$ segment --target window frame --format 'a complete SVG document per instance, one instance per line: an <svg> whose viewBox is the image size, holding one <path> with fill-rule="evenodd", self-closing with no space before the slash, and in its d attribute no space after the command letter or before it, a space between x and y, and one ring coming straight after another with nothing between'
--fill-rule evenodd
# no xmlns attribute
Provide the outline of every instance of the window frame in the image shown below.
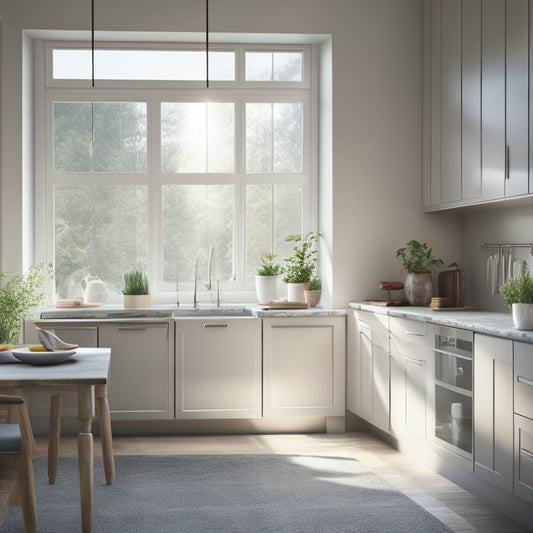
<svg viewBox="0 0 533 533"><path fill-rule="evenodd" d="M150 81L142 80L104 81L96 80L94 88L90 86L90 80L52 80L52 59L53 48L88 48L88 43L60 41L35 41L35 57L43 59L35 62L35 126L36 256L53 263L55 250L54 233L53 188L56 183L89 183L144 184L148 186L147 268L155 303L176 290L175 283L163 282L163 263L157 259L162 253L162 186L166 184L234 184L234 236L233 261L237 282L222 282L221 287L227 296L226 301L255 301L254 287L246 287L246 186L252 184L301 184L303 189L302 204L302 228L304 233L316 229L318 220L317 207L317 118L318 100L317 91L312 91L311 72L317 77L317 53L312 53L313 45L215 45L212 49L236 50L236 82L210 82L209 90L205 88L205 82ZM113 101L147 102L147 172L130 174L122 173L56 173L53 169L53 101ZM233 174L211 173L179 174L162 172L160 167L161 145L161 103L175 101L224 101L235 102L235 170ZM303 137L302 172L298 174L245 174L245 107L247 102L303 102ZM303 51L303 82L244 82L244 57L245 51ZM145 49L200 49L200 45L159 43L103 43L102 47ZM192 291L192 283L180 283L180 290ZM45 200L37 208L39 196Z"/></svg>

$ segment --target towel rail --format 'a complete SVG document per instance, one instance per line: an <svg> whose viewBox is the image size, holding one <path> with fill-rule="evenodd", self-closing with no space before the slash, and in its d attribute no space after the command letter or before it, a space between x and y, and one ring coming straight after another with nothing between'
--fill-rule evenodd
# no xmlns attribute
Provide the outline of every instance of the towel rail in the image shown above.
<svg viewBox="0 0 533 533"><path fill-rule="evenodd" d="M505 248L530 248L531 253L533 256L533 243L497 243L495 244L485 243L480 244L480 248L496 248L500 251Z"/></svg>

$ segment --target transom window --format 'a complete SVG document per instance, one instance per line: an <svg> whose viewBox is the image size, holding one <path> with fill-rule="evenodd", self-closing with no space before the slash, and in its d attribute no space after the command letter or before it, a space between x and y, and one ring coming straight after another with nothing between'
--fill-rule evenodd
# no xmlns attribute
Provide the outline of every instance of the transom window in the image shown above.
<svg viewBox="0 0 533 533"><path fill-rule="evenodd" d="M284 236L311 230L311 124L310 47L226 46L210 51L210 88L205 88L205 51L191 47L163 50L161 46L120 48L109 45L95 52L95 87L91 89L91 53L84 44L43 43L46 77L36 96L36 126L45 142L36 144L36 173L45 191L46 223L37 222L37 236L45 241L47 258L55 264L56 293L59 298L79 297L79 282L87 275L101 277L117 294L122 290L124 273L135 268L148 272L152 294L173 291L177 282L186 290L191 288L197 270L202 288L206 280L209 249L213 246L212 283L219 279L225 292L252 293L255 269L263 252L272 251L282 259L291 249Z"/></svg>

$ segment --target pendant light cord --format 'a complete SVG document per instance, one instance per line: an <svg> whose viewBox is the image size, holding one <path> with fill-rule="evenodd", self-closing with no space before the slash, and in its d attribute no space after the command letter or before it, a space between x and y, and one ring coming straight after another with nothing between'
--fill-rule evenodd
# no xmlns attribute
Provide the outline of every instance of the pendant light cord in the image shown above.
<svg viewBox="0 0 533 533"><path fill-rule="evenodd" d="M205 8L206 16L206 25L205 23L206 31L205 39L206 53L206 88L209 88L209 0L206 0L206 10Z"/></svg>

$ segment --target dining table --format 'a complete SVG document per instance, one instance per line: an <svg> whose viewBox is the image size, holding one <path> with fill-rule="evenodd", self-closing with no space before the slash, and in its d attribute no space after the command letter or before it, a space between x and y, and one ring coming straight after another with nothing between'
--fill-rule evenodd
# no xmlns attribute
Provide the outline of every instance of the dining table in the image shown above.
<svg viewBox="0 0 533 533"><path fill-rule="evenodd" d="M57 398L64 392L73 390L77 391L78 400L77 404L79 425L77 444L80 489L81 523L83 533L93 533L94 495L94 469L92 422L96 412L99 423L105 474L107 484L112 484L115 472L110 418L107 391L111 352L111 348L91 348L79 347L70 358L59 364L27 364L14 358L10 358L5 355L0 360L0 391L7 392L32 389L49 390L51 398ZM49 447L49 471L50 483L54 482L50 476L57 467L58 444L51 435Z"/></svg>

